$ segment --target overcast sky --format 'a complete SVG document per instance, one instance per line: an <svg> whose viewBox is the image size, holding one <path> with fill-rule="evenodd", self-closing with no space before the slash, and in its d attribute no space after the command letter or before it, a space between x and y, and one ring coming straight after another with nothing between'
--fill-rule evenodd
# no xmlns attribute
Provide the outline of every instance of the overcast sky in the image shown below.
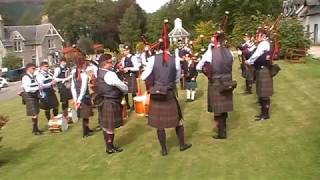
<svg viewBox="0 0 320 180"><path fill-rule="evenodd" d="M157 10L163 5L170 0L137 0L137 2L141 7L142 8L147 12L150 13L155 12Z"/></svg>

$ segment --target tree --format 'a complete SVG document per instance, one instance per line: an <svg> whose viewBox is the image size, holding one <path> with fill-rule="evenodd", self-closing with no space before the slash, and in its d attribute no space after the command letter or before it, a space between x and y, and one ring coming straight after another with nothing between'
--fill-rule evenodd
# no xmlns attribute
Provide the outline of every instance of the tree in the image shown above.
<svg viewBox="0 0 320 180"><path fill-rule="evenodd" d="M77 47L83 52L88 55L93 53L94 52L93 48L93 44L94 44L92 39L89 38L84 36L81 36L78 42L77 43Z"/></svg>
<svg viewBox="0 0 320 180"><path fill-rule="evenodd" d="M142 35L144 27L144 23L142 18L144 18L143 13L139 12L139 10L142 11L142 10L138 5L134 3L127 9L123 17L120 22L119 29L119 34L121 42L126 43L127 43L133 47L134 47L136 43L140 40L140 36Z"/></svg>
<svg viewBox="0 0 320 180"><path fill-rule="evenodd" d="M298 20L294 18L286 18L281 21L279 29L279 42L281 47L280 50L280 55L283 56L285 55L286 49L290 48L307 49L309 48L311 44L311 39L310 41L309 36L304 30L304 28Z"/></svg>
<svg viewBox="0 0 320 180"><path fill-rule="evenodd" d="M10 70L17 69L21 67L22 67L22 58L18 57L11 53L9 53L6 55L7 56L3 58L2 66L8 68Z"/></svg>
<svg viewBox="0 0 320 180"><path fill-rule="evenodd" d="M209 42L212 36L213 32L217 30L217 28L213 21L202 21L195 25L194 29L195 33L194 48L195 52L199 52L202 48L206 48L206 46ZM203 37L200 36L202 35Z"/></svg>

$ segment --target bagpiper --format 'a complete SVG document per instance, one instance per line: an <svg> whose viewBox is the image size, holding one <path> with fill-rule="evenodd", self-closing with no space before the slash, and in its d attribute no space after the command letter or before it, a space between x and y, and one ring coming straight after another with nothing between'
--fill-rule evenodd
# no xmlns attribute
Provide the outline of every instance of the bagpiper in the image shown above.
<svg viewBox="0 0 320 180"><path fill-rule="evenodd" d="M180 60L169 54L168 50L167 31L167 21L165 21L162 36L163 40L162 44L163 52L150 57L148 60L148 63L145 70L142 74L142 80L147 80L151 82L150 93L150 103L148 120L148 124L152 127L157 128L157 134L159 142L161 146L161 155L165 157L168 153L166 143L166 135L165 128L175 128L177 137L179 141L180 147L180 151L184 151L192 146L191 144L186 144L184 137L184 128L182 120L182 113L176 95L175 90L176 82L178 82L180 78Z"/></svg>
<svg viewBox="0 0 320 180"><path fill-rule="evenodd" d="M210 67L211 71L208 77L208 95L209 99L208 102L208 106L214 114L214 120L216 124L218 131L217 135L212 136L216 139L227 139L227 122L228 112L233 111L233 90L236 86L236 82L232 80L232 72L233 58L232 54L229 49L225 47L224 32L219 31L214 34L213 42L215 42L215 46L209 46L209 49L205 53L197 66L197 71L202 71L203 66L206 62L210 63Z"/></svg>
<svg viewBox="0 0 320 180"><path fill-rule="evenodd" d="M271 71L272 67L271 54L271 48L269 40L267 31L263 29L259 29L257 33L257 39L256 39L259 43L256 50L252 56L246 61L245 60L246 64L250 65L254 65L254 66L256 70L256 91L261 109L261 113L255 117L257 121L263 120L266 120L270 118L269 112L271 100L270 98L273 94L273 81Z"/></svg>
<svg viewBox="0 0 320 180"><path fill-rule="evenodd" d="M114 132L115 128L119 128L123 125L121 101L123 97L128 91L127 85L122 82L118 77L116 73L112 71L113 66L112 61L112 55L108 54L103 54L99 59L99 67L97 80L96 85L96 93L97 95L96 99L100 102L97 102L98 106L100 127L101 126L106 146L106 151L108 154L117 153L122 151L122 149L114 146L114 136L115 136Z"/></svg>

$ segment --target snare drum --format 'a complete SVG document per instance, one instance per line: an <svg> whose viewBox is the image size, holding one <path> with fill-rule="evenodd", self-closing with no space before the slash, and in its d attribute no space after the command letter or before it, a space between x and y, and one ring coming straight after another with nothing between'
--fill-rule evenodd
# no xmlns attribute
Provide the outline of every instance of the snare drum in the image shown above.
<svg viewBox="0 0 320 180"><path fill-rule="evenodd" d="M64 118L62 114L58 114L60 115L56 116L49 120L48 124L49 128L50 131L53 132L62 132L67 130L68 128L68 123L66 119Z"/></svg>
<svg viewBox="0 0 320 180"><path fill-rule="evenodd" d="M145 96L138 96L134 97L134 102L135 112L138 114L136 115L143 116L144 116L144 108L145 110L144 104Z"/></svg>

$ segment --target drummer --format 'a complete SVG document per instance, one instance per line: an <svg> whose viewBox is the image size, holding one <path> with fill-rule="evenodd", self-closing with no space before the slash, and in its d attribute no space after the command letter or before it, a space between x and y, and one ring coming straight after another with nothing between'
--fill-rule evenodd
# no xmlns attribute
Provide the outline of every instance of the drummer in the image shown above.
<svg viewBox="0 0 320 180"><path fill-rule="evenodd" d="M137 82L136 77L137 79L137 73L139 70L139 64L137 59L135 55L131 54L130 49L130 47L126 45L123 51L124 57L121 61L120 67L122 72L124 73L124 83L125 81L128 85L128 93L130 93L132 94L132 99L136 96L137 88ZM130 109L129 98L128 94L127 95L126 93L125 98L127 105L127 109ZM134 103L131 108L132 111L134 108Z"/></svg>

